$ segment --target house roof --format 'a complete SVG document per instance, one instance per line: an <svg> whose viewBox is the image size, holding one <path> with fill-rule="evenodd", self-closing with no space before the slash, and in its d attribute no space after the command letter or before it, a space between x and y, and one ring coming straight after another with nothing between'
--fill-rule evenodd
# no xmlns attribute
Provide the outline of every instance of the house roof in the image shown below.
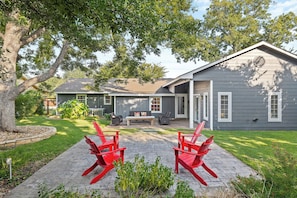
<svg viewBox="0 0 297 198"><path fill-rule="evenodd" d="M168 78L160 79L155 81L154 83L150 82L144 83L139 83L139 80L135 78L127 79L111 79L105 84L100 87L100 91L96 91L91 88L94 86L94 80L89 78L80 78L76 79L71 79L66 82L54 90L57 93L80 94L107 94L115 96L126 95L124 96L131 95L146 95L163 94L161 95L168 94L173 94L166 88L161 86L165 84L173 80L174 79Z"/></svg>
<svg viewBox="0 0 297 198"><path fill-rule="evenodd" d="M161 95L168 94L172 94L167 88L161 87L165 84L173 80L173 79L169 78L165 78L156 80L154 83L150 82L144 83L139 83L139 80L135 78L131 78L133 79L129 79L118 82L117 79L113 79L108 82L108 83L104 85L106 91L107 91L113 95L142 95L163 94Z"/></svg>
<svg viewBox="0 0 297 198"><path fill-rule="evenodd" d="M81 93L81 94L94 93L104 93L104 91L100 92L93 90L92 87L94 84L94 80L89 78L77 78L75 79L70 79L66 82L61 85L55 89L55 92L58 93L78 94Z"/></svg>
<svg viewBox="0 0 297 198"><path fill-rule="evenodd" d="M207 64L190 71L183 74L179 76L173 80L162 86L165 87L177 83L181 81L188 81L191 79L193 79L193 75L196 73L200 72L207 69L219 64L223 62L238 56L242 54L246 53L257 48L264 47L282 54L294 59L297 60L297 56L287 51L274 46L264 41L262 41L258 43L230 55L218 60Z"/></svg>

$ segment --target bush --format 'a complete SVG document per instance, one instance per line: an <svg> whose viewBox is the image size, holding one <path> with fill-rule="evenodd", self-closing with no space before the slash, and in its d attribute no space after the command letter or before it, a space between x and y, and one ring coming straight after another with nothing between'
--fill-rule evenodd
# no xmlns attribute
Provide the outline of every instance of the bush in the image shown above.
<svg viewBox="0 0 297 198"><path fill-rule="evenodd" d="M194 190L190 188L189 184L187 182L183 181L178 181L177 186L176 192L175 193L174 198L194 198L195 196Z"/></svg>
<svg viewBox="0 0 297 198"><path fill-rule="evenodd" d="M42 115L43 113L43 99L39 91L30 90L22 94L21 94L16 98L15 103L15 110L16 118L22 118L34 115L35 114Z"/></svg>
<svg viewBox="0 0 297 198"><path fill-rule="evenodd" d="M58 108L58 111L60 115L61 113L61 118L78 119L83 119L88 115L89 111L89 109L87 105L78 101L79 100L69 100L61 104Z"/></svg>
<svg viewBox="0 0 297 198"><path fill-rule="evenodd" d="M134 162L127 162L124 164L120 162L115 163L116 171L118 175L115 182L115 190L123 197L147 197L155 194L162 193L168 190L174 183L174 175L171 169L161 164L160 163L160 157L158 156L154 164L149 164L144 161L144 157L140 157L137 155L134 160Z"/></svg>
<svg viewBox="0 0 297 198"><path fill-rule="evenodd" d="M278 147L274 147L275 153L275 158L273 159L274 163L274 167L265 167L262 172L262 180L257 179L253 177L246 178L240 177L235 181L231 181L236 190L241 193L246 195L248 197L286 197L290 198L297 197L297 159L293 155Z"/></svg>
<svg viewBox="0 0 297 198"><path fill-rule="evenodd" d="M64 186L65 185L60 185L57 187L53 189L48 189L48 187L46 185L42 184L39 186L38 197L41 198L77 198L81 198L94 197L99 198L101 197L99 191L94 191L89 194L82 194L77 191L75 191L72 189L71 191L67 191Z"/></svg>

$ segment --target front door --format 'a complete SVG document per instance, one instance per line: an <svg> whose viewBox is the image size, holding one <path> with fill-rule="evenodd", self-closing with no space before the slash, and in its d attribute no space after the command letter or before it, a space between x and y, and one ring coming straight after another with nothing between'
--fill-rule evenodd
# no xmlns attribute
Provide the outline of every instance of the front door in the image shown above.
<svg viewBox="0 0 297 198"><path fill-rule="evenodd" d="M188 117L187 112L187 105L188 107L187 98L187 94L177 94L175 98L175 109L176 109L175 113L175 117L178 118L186 118Z"/></svg>

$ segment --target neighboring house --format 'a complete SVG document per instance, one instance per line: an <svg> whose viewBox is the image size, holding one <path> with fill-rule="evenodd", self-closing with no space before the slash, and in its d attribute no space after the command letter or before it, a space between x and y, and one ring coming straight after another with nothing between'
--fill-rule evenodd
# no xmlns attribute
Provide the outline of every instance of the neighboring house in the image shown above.
<svg viewBox="0 0 297 198"><path fill-rule="evenodd" d="M206 120L206 127L215 130L297 130L297 56L293 54L278 48L265 42L261 42L256 44L217 61L208 64L186 73L178 77L169 83L165 84L164 87L170 89L173 93L177 93L177 88L183 85L187 87L189 100L189 115L190 127L193 128L194 121Z"/></svg>
<svg viewBox="0 0 297 198"><path fill-rule="evenodd" d="M153 83L152 82L140 84L137 79L129 79L121 81L118 79L111 79L97 91L92 90L94 83L93 79L83 78L85 79L71 79L57 88L55 89L57 104L58 105L68 100L76 99L88 105L92 112L99 115L103 115L105 113L111 113L113 112L118 115L125 117L129 115L129 111L150 111L156 116L163 112L174 110L175 98L175 94L170 93L167 88L162 88L163 85L171 81L173 79L160 79Z"/></svg>
<svg viewBox="0 0 297 198"><path fill-rule="evenodd" d="M189 119L189 128L195 128L194 124L203 120L207 121L205 127L214 130L297 130L297 56L284 50L278 48L265 42L261 42L214 62L210 63L172 79L161 79L154 83L148 83L140 84L137 79L128 79L126 83L116 83L114 78L101 88L102 92L95 92L87 89L85 85L92 85L93 81L90 79L77 79L71 80L56 89L57 99L57 105L69 99L77 99L88 104L90 108L97 109L101 109L105 113L113 113L125 116L129 115L129 111L138 111L151 110L153 115L157 115L168 111L172 112L172 118L184 118Z"/></svg>

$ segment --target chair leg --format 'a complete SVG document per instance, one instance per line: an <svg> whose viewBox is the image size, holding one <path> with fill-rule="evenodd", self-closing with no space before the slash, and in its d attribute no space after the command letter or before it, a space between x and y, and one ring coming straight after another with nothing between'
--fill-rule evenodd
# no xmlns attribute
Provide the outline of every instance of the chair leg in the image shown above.
<svg viewBox="0 0 297 198"><path fill-rule="evenodd" d="M205 165L207 164L203 163L202 166L207 172L213 176L213 177L218 178L217 174L214 172L207 166Z"/></svg>
<svg viewBox="0 0 297 198"><path fill-rule="evenodd" d="M98 166L97 162L95 162L92 166L83 172L82 176L85 176L89 173L97 166Z"/></svg>
<svg viewBox="0 0 297 198"><path fill-rule="evenodd" d="M102 172L101 172L95 177L91 180L90 184L93 184L97 182L98 181L111 170L115 167L113 166L115 165L111 164L105 167L104 168Z"/></svg>
<svg viewBox="0 0 297 198"><path fill-rule="evenodd" d="M207 186L207 184L204 179L199 176L194 170L195 169L187 168L187 171L188 169L190 173L198 180L204 185Z"/></svg>

